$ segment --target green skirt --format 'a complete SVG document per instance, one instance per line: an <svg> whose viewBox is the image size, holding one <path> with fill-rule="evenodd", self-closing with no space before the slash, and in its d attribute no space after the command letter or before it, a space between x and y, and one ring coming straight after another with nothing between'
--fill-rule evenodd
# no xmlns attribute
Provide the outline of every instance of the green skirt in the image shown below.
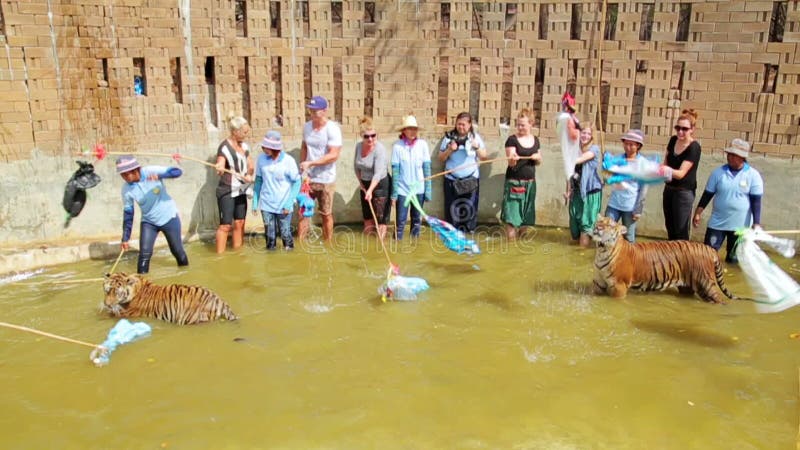
<svg viewBox="0 0 800 450"><path fill-rule="evenodd" d="M594 227L601 208L602 194L601 190L587 195L586 199L581 198L580 192L573 192L572 197L569 203L569 220L571 236L575 241L579 238L581 234L590 234Z"/></svg>
<svg viewBox="0 0 800 450"><path fill-rule="evenodd" d="M515 227L535 225L535 208L536 186L535 180L523 181L511 179L506 179L504 186L504 192L501 219L503 222Z"/></svg>

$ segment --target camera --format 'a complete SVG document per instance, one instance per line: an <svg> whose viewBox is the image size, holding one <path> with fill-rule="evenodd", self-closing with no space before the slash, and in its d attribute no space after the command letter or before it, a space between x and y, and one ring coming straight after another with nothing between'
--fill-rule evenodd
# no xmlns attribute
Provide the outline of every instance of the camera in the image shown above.
<svg viewBox="0 0 800 450"><path fill-rule="evenodd" d="M452 141L456 142L456 143L458 147L465 146L468 138L468 136L465 136L461 137L456 130L451 130L445 133L445 137Z"/></svg>

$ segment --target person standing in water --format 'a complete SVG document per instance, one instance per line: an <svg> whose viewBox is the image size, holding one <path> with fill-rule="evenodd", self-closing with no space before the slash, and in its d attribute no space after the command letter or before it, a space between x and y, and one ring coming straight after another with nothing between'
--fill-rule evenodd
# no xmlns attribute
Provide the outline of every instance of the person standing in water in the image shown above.
<svg viewBox="0 0 800 450"><path fill-rule="evenodd" d="M142 167L131 154L116 159L116 170L125 182L122 187L121 193L123 205L123 228L121 242L122 251L128 250L134 218L134 203L138 204L142 213L140 228L140 250L137 263L137 274L148 274L155 241L158 233L164 233L171 252L179 266L187 266L189 262L181 240L181 223L176 204L169 195L162 180L180 177L183 171L176 167L147 166Z"/></svg>
<svg viewBox="0 0 800 450"><path fill-rule="evenodd" d="M303 140L300 153L300 171L303 177L308 177L310 181L310 195L317 203L317 209L322 219L322 230L323 240L328 241L332 238L334 226L334 220L332 208L335 191L336 171L336 162L339 157L342 145L342 134L339 125L327 117L328 101L323 97L315 95L306 106L310 113L310 120L303 126ZM310 224L310 218L304 216L299 218L298 227L298 239L302 241L306 239Z"/></svg>
<svg viewBox="0 0 800 450"><path fill-rule="evenodd" d="M250 131L250 126L245 118L230 113L227 120L230 134L219 146L217 153L216 167L220 180L216 191L218 203L220 223L216 233L216 253L223 253L227 246L228 237L232 234L232 246L234 250L242 246L247 212L248 195L252 195L252 176L254 168L248 145L245 141Z"/></svg>
<svg viewBox="0 0 800 450"><path fill-rule="evenodd" d="M648 187L644 182L631 179L623 182L611 184L611 192L605 212L605 216L617 221L621 220L627 231L624 237L629 242L634 243L637 223L643 212L644 203ZM631 129L621 137L627 164L635 164L641 157L640 152L644 142L644 135L642 131L637 129Z"/></svg>
<svg viewBox="0 0 800 450"><path fill-rule="evenodd" d="M592 244L590 236L601 208L602 196L602 182L597 171L600 159L600 148L593 141L592 124L583 126L580 132L580 148L581 154L576 161L575 170L567 183L567 191L570 231L572 239L578 241L581 247L588 247Z"/></svg>
<svg viewBox="0 0 800 450"><path fill-rule="evenodd" d="M295 200L300 190L301 180L295 160L284 152L280 133L276 131L269 131L261 142L262 152L257 161L255 175L255 191L253 199L253 213L260 210L265 227L266 250L275 250L277 241L277 234L280 234L285 250L293 250L294 244L291 229L291 221Z"/></svg>

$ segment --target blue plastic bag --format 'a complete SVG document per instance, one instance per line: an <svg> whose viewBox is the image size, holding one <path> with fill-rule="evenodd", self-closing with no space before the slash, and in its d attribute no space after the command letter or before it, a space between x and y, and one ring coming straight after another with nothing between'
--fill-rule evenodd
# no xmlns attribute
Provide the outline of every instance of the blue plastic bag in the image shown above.
<svg viewBox="0 0 800 450"><path fill-rule="evenodd" d="M147 336L151 333L151 327L144 322L132 323L126 319L120 319L114 327L110 330L107 338L100 346L91 352L90 358L96 366L103 366L109 363L111 353L120 345L126 344Z"/></svg>

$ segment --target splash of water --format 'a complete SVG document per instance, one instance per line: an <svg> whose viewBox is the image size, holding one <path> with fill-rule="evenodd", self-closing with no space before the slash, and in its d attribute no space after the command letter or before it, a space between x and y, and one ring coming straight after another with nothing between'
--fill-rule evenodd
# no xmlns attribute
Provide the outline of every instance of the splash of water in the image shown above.
<svg viewBox="0 0 800 450"><path fill-rule="evenodd" d="M335 306L331 304L317 303L307 303L302 306L306 311L317 314L327 313L333 310Z"/></svg>
<svg viewBox="0 0 800 450"><path fill-rule="evenodd" d="M24 272L16 273L10 276L0 277L0 285L12 283L28 279L44 272L43 267L37 270Z"/></svg>

